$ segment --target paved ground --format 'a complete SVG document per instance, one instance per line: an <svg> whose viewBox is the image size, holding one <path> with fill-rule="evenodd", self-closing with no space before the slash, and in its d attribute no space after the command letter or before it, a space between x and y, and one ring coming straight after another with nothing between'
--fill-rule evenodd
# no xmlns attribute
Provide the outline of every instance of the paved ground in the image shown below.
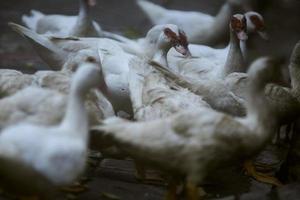
<svg viewBox="0 0 300 200"><path fill-rule="evenodd" d="M77 11L77 1L71 0L11 0L9 1L0 1L0 68L14 68L29 72L39 69L47 69L47 66L39 59L37 55L26 41L7 27L7 21L13 21L19 23L22 13L29 13L30 9L37 9L47 13L52 13L75 14ZM134 175L134 169L132 161L107 160L97 167L93 166L88 172L90 178L87 184L89 190L76 197L79 199L93 199L97 200L102 199L151 200L162 199L166 187L162 185L158 186L143 184L137 181ZM288 57L295 42L300 39L300 26L299 22L300 16L300 2L297 0L290 0L293 2L284 6L279 4L282 0L273 0L271 4L263 8L265 18L270 36L270 42L265 42L255 37L251 40L251 57L270 54L280 56ZM93 11L96 21L98 21L104 29L120 33L126 33L133 32L143 35L152 26L149 22L137 7L133 0L98 0L98 5ZM257 198L255 199L267 199L265 194L270 193L271 187L267 185L257 183L244 175L240 167L235 168L227 171L215 176L224 178L224 180L213 181L206 184L206 190L210 193L212 198L228 196L234 195L231 199L235 197L242 199L253 199L253 195L244 194L250 191L254 192ZM217 11L224 1L218 0L171 0L167 7L185 10L201 10L214 15ZM300 198L300 194L294 194L300 188L297 184L283 189L271 199L293 199L285 197L294 193L293 197ZM77 196L67 195L68 199L73 199Z"/></svg>

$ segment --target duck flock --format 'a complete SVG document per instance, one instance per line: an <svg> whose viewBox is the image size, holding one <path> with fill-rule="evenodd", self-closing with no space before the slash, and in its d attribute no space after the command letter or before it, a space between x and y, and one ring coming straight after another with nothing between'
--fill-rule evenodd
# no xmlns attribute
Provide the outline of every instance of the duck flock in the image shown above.
<svg viewBox="0 0 300 200"><path fill-rule="evenodd" d="M283 63L281 59L270 57L259 57L248 66L249 61L247 39L257 33L263 40L268 38L263 16L255 11L243 10L243 1L227 0L215 17L204 13L170 10L146 0L137 0L136 3L154 25L143 38L133 39L101 29L100 25L91 18L90 9L96 4L96 0L80 0L80 8L78 16L48 15L33 9L30 15L23 15L22 20L25 26L10 22L9 26L29 41L42 60L48 64L51 70L27 74L14 70L0 69L0 88L1 92L0 107L0 186L9 193L24 197L33 196L43 199L52 199L59 188L71 185L84 172L90 148L103 153L113 148L125 159L129 158L136 162L138 174L146 179L141 168L154 168L164 174L164 180L169 186L165 199L177 199L178 187L183 187L185 199L193 200L205 198L199 194L199 189L209 175L219 168L242 164L251 176L259 181L278 186L283 185L278 179L255 171L251 160L268 145L282 126L293 123L300 113L300 41L295 46L288 65L290 74L291 86L286 87L279 85ZM228 46L221 48L215 46L229 40Z"/></svg>

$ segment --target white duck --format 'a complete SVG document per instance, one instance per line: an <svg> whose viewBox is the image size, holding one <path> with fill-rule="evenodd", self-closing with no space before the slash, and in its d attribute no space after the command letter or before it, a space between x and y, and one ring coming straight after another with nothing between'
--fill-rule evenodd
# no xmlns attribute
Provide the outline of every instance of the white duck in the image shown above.
<svg viewBox="0 0 300 200"><path fill-rule="evenodd" d="M188 89L194 93L202 97L213 109L227 113L236 116L243 116L246 114L245 101L239 97L232 92L229 87L224 80L218 79L206 79L208 78L202 79L189 79L179 74L175 73L169 68L165 67L154 61L150 63L158 70L163 73L168 80L175 83L180 86Z"/></svg>
<svg viewBox="0 0 300 200"><path fill-rule="evenodd" d="M190 91L168 81L166 79L160 72L156 70L149 64L147 60L133 59L130 64L129 82L129 86L131 101L133 105L134 114L134 118L139 121L147 121L167 117L175 113L182 111L192 110L196 110L204 106L206 107L210 107L202 98L202 97L195 94Z"/></svg>
<svg viewBox="0 0 300 200"><path fill-rule="evenodd" d="M79 11L78 16L71 16L55 14L50 15L46 15L36 10L31 10L31 16L23 15L22 18L23 23L29 28L41 34L52 35L62 37L72 36L81 37L99 37L110 38L116 40L121 40L125 37L101 29L100 25L95 21L93 21L91 16L90 8L96 5L96 0L79 0Z"/></svg>
<svg viewBox="0 0 300 200"><path fill-rule="evenodd" d="M113 105L116 112L120 111L124 111L130 114L132 111L131 104L129 96L128 83L129 61L137 55L127 53L125 44L108 39L100 38L83 38L65 37L65 38L41 35L23 27L12 23L9 24L14 30L28 38L33 43L42 59L51 66L60 66L67 62L75 54L80 50L87 49L98 52L101 59L102 69L107 87L107 91L103 91ZM188 51L186 43L182 42L182 33L184 32L175 25L169 24L165 25L158 25L149 30L143 43L145 48L140 52L144 52L140 56L144 56L164 64L167 64L167 53L171 47L175 46L177 50L184 54Z"/></svg>
<svg viewBox="0 0 300 200"><path fill-rule="evenodd" d="M62 119L66 110L67 96L57 91L44 88L37 87L31 86L27 86L27 87L19 91L12 95L0 99L1 112L0 117L0 129L21 122L25 122L44 125L54 125L59 123Z"/></svg>
<svg viewBox="0 0 300 200"><path fill-rule="evenodd" d="M92 128L104 137L114 141L122 150L126 152L134 158L150 165L158 167L174 177L182 176L186 176L188 199L198 200L196 185L203 183L203 180L218 167L233 164L232 161L253 156L261 150L271 138L277 121L271 117L271 110L265 99L264 92L264 88L266 84L274 79L279 70L278 66L274 66L271 60L266 58L262 58L253 63L250 69L249 74L252 80L248 95L247 107L249 111L247 117L241 118L235 117L204 107L196 111L181 112L167 118L144 122L131 122L114 118L104 121L105 124Z"/></svg>
<svg viewBox="0 0 300 200"><path fill-rule="evenodd" d="M77 70L78 66L81 66L83 62L98 63L97 60L98 55L93 55L93 52L86 50L82 50L83 52L73 58L73 62L66 65L64 71L40 71L31 75L12 70L0 70L1 75L0 80L1 83L5 81L5 85L1 85L1 92L5 97L0 100L1 109L0 118L0 127L2 128L8 125L17 123L22 120L32 122L38 122L39 124L50 125L57 124L63 118L66 107L66 97L70 92L70 85L72 73ZM114 116L113 108L106 98L97 90L93 90L87 94L86 107L88 111L90 124L97 124L104 118ZM102 80L99 80L99 85L102 85L102 90L106 90L102 73Z"/></svg>
<svg viewBox="0 0 300 200"><path fill-rule="evenodd" d="M54 15L46 15L40 12L35 10L31 10L31 16L23 15L22 20L25 25L38 33L43 34L52 34L60 36L75 36L82 37L87 36L92 37L101 35L101 29L98 23L92 20L90 16L90 8L96 4L96 0L79 0L80 6L79 12L78 16Z"/></svg>
<svg viewBox="0 0 300 200"><path fill-rule="evenodd" d="M285 87L275 84L268 84L265 89L265 94L269 103L273 108L275 115L278 119L279 123L278 126L290 123L297 119L299 115L300 107L300 98L299 100L300 92L300 82L299 84L300 78L299 76L300 72L300 41L295 46L292 54L290 60L289 68L291 81L291 88ZM248 74L234 73L227 77L230 81L226 81L228 85L233 92L240 97L245 99L246 95L244 91L249 85L251 80Z"/></svg>
<svg viewBox="0 0 300 200"><path fill-rule="evenodd" d="M233 14L238 11L240 4L238 1L228 0L222 7L219 12L215 17L205 13L189 11L169 10L153 3L149 1L143 0L137 0L137 4L143 11L148 17L153 24L163 24L170 23L175 24L185 30L188 37L190 43L204 44L209 45L214 45L224 41L228 33L228 28L227 23Z"/></svg>
<svg viewBox="0 0 300 200"><path fill-rule="evenodd" d="M31 84L33 81L33 76L28 74L28 75L23 74L23 73L16 70L4 69L0 69L0 97L2 98L11 95L24 88Z"/></svg>
<svg viewBox="0 0 300 200"><path fill-rule="evenodd" d="M227 47L222 49L214 48L208 46L191 44L189 48L193 57L188 59L183 58L172 49L168 54L169 66L174 70L180 73L185 74L194 75L201 79L203 77L208 78L222 78L226 75L232 72L246 72L245 61L247 61L247 57L246 40L248 37L248 33L258 32L258 33L266 38L266 34L264 31L264 21L262 17L259 13L253 12L252 11L244 14L244 16L237 14L232 17L229 24L230 36L230 41Z"/></svg>
<svg viewBox="0 0 300 200"><path fill-rule="evenodd" d="M72 183L84 170L86 161L89 129L87 113L84 106L84 97L91 88L96 88L99 84L101 77L99 68L96 64L86 63L76 72L72 80L72 84L66 113L62 123L56 126L46 126L27 123L22 123L8 127L1 132L0 137L0 150L1 168L0 172L1 176L1 185L11 187L22 193L31 192L35 191L37 193L46 191L38 191L45 186L62 186ZM39 176L31 176L34 174Z"/></svg>

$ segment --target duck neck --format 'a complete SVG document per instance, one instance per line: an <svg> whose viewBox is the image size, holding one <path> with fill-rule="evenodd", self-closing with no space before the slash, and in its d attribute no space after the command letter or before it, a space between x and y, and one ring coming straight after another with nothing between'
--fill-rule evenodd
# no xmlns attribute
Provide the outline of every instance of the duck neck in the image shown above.
<svg viewBox="0 0 300 200"><path fill-rule="evenodd" d="M300 42L298 42L298 43L294 49L290 60L289 71L290 71L291 83L293 93L299 101L300 99Z"/></svg>
<svg viewBox="0 0 300 200"><path fill-rule="evenodd" d="M228 22L229 22L232 15L234 14L235 10L236 10L234 5L229 3L225 3L222 7L219 12L216 16L213 25L214 33L219 36L220 36L220 34L224 33L223 37L228 36L228 31L227 33L228 27Z"/></svg>
<svg viewBox="0 0 300 200"><path fill-rule="evenodd" d="M153 40L148 38L147 37L144 43L144 46L147 47L148 47L145 52L146 57L155 61L159 63L164 66L168 66L167 58L167 54L169 50L172 47L168 46L160 46L158 41L157 40Z"/></svg>
<svg viewBox="0 0 300 200"><path fill-rule="evenodd" d="M71 136L81 137L86 141L87 141L88 133L88 118L84 103L85 92L81 91L80 88L79 84L71 84L71 88L70 93L68 98L68 102L65 116L62 122L61 126L63 129L74 130L72 131L67 131L73 135Z"/></svg>
<svg viewBox="0 0 300 200"><path fill-rule="evenodd" d="M246 62L248 58L247 55L248 57L247 53L248 55L247 48L247 42L245 40L241 40L240 43L240 47L242 54L244 62L245 60Z"/></svg>
<svg viewBox="0 0 300 200"><path fill-rule="evenodd" d="M168 67L167 57L167 53L166 52L162 50L158 50L153 56L152 60L153 60L159 63L164 66Z"/></svg>
<svg viewBox="0 0 300 200"><path fill-rule="evenodd" d="M87 0L79 0L80 8L79 7L79 12L75 26L72 31L72 36L76 36L78 37L82 36L86 36L88 29L91 25L92 22L90 18L89 13L90 8L87 2Z"/></svg>
<svg viewBox="0 0 300 200"><path fill-rule="evenodd" d="M247 110L247 115L246 120L248 125L250 129L255 131L256 135L257 145L263 144L269 140L275 131L276 125L276 118L272 116L272 107L269 105L264 93L265 89L266 83L262 81L259 77L255 77L257 78L252 79L247 98L246 104Z"/></svg>
<svg viewBox="0 0 300 200"><path fill-rule="evenodd" d="M227 59L224 66L224 74L222 75L226 76L231 73L236 72L244 72L246 71L245 67L244 60L240 46L240 42L236 34L232 29L230 32L230 45L227 57Z"/></svg>

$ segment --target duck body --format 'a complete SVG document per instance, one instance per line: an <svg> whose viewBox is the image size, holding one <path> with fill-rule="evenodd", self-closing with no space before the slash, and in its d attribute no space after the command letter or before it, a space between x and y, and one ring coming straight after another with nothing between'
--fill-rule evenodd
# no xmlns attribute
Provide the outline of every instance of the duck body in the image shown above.
<svg viewBox="0 0 300 200"><path fill-rule="evenodd" d="M0 85L1 97L3 97L11 95L27 86L32 83L33 79L34 78L30 75L25 75L22 73L16 70L5 69L1 69L0 72Z"/></svg>
<svg viewBox="0 0 300 200"><path fill-rule="evenodd" d="M202 45L202 46L191 44L189 48L193 57L185 59L174 51L173 49L169 52L168 56L169 64L170 68L180 74L188 76L193 74L198 78L211 78L213 79L222 77L222 67L225 63L227 58L228 52L229 47L222 49L216 49L208 46Z"/></svg>
<svg viewBox="0 0 300 200"><path fill-rule="evenodd" d="M34 187L37 182L49 181L50 185L61 186L72 183L84 170L86 161L88 140L88 119L84 104L84 95L92 88L97 87L101 78L99 67L95 64L89 63L85 63L75 74L72 80L71 92L68 97L68 103L65 115L62 121L59 125L51 126L46 126L33 124L22 122L16 125L10 126L2 130L0 137L0 157L2 161L8 161L3 166L9 166L11 162L20 163L20 165L14 167L18 173L23 172L23 176L16 177L13 171L3 176L7 178L1 181L1 185L10 186L15 183L16 191L21 186L17 183L24 183L23 177L27 177L32 174L40 174L31 178ZM11 170L4 167L0 172L1 176ZM30 185L24 186L30 188ZM23 171L24 167L27 169Z"/></svg>
<svg viewBox="0 0 300 200"><path fill-rule="evenodd" d="M251 66L253 80L257 81L249 91L251 93L248 107L250 111L248 116L240 118L231 116L223 113L215 111L207 107L203 107L198 110L192 111L183 111L163 119L159 119L145 122L131 122L114 118L105 120L103 125L94 127L103 137L112 139L121 148L133 157L141 160L141 161L158 167L173 175L180 174L186 176L187 180L196 184L201 183L208 174L214 171L217 167L230 164L232 161L251 156L261 150L264 146L271 138L274 133L276 121L275 119L269 119L271 110L267 107L260 107L265 104L261 83L262 84L271 79L268 78L262 79L262 74L265 75L266 63L267 60L263 59ZM269 70L275 70L271 66ZM254 99L253 94L257 93ZM268 124L265 120L270 120ZM256 109L257 105L261 105Z"/></svg>
<svg viewBox="0 0 300 200"><path fill-rule="evenodd" d="M182 28L186 33L189 39L190 43L213 45L217 44L223 41L226 36L228 32L228 27L226 27L226 24L229 20L231 16L237 9L238 3L231 1L226 2L222 7L217 15L215 16L200 12L187 11L171 10L166 9L160 6L149 1L143 0L137 0L137 4L143 11L148 17L153 24L163 24L170 23L175 24Z"/></svg>
<svg viewBox="0 0 300 200"><path fill-rule="evenodd" d="M36 31L37 33L46 34L53 34L61 36L66 36L71 35L81 37L79 36L94 37L99 36L98 32L102 31L98 23L94 21L92 23L92 27L90 27L86 30L83 32L79 34L72 34L72 28L75 27L78 17L76 16L55 15L45 15L40 19L39 19L36 25L36 27L30 27L31 29Z"/></svg>
<svg viewBox="0 0 300 200"><path fill-rule="evenodd" d="M177 56L174 56L174 52L170 52L169 56L170 56L169 60L174 61L173 65L176 70L183 75L197 79L203 79L203 78L215 80L225 78L229 74L233 72L241 72L246 70L244 64L244 60L240 46L239 42L247 39L246 28L246 17L240 14L232 15L232 18L229 24L230 28L230 43L226 48L222 49L216 49L202 45L196 46L197 45L192 46L191 50L192 50L191 54L194 55L193 49L199 57L187 59L183 59Z"/></svg>
<svg viewBox="0 0 300 200"><path fill-rule="evenodd" d="M0 101L1 108L0 121L0 126L1 128L23 121L38 123L45 125L53 125L59 123L62 119L66 110L67 96L70 92L70 82L72 73L64 71L40 71L32 75L22 74L26 77L31 77L31 82L24 82L21 84L23 89L16 88L16 85L10 84L11 88L3 89L3 93L6 94ZM97 124L104 118L114 116L113 108L106 98L102 93L97 90L92 90L87 95L85 106L88 111L89 119L90 124ZM18 77L22 77L18 72ZM20 83L20 80L15 83ZM16 79L9 79L10 81Z"/></svg>
<svg viewBox="0 0 300 200"><path fill-rule="evenodd" d="M245 64L246 64L248 56L247 53L247 48L246 41L247 43L248 34L254 33L258 33L263 39L267 38L265 31L264 19L260 14L252 11L246 13L243 15L237 14L233 15L231 19L229 24L230 36L230 42L226 47L222 48L214 48L204 45L198 45L194 44L188 45L192 55L191 59L184 59L173 50L170 51L168 55L168 59L170 63L170 67L174 70L180 73L185 75L192 74L199 78L213 78L211 79L223 78L230 73L235 72L246 72ZM237 26L239 23L241 27Z"/></svg>
<svg viewBox="0 0 300 200"><path fill-rule="evenodd" d="M103 40L99 45L99 52L103 68L102 68L104 76L105 81L107 86L107 91L106 95L114 106L115 112L122 110L129 114L132 114L130 96L129 98L128 75L130 66L129 65L129 61L135 56L124 52L121 47L113 43L109 40Z"/></svg>
<svg viewBox="0 0 300 200"><path fill-rule="evenodd" d="M101 35L101 28L97 22L91 20L89 11L90 7L95 5L97 3L93 0L79 0L80 6L78 16L71 16L52 14L54 15L46 15L40 12L41 11L31 10L31 16L23 15L22 20L25 25L38 33L43 34L50 34L58 36L64 36L91 37L95 37Z"/></svg>
<svg viewBox="0 0 300 200"><path fill-rule="evenodd" d="M299 60L300 54L300 41L295 46L292 54L290 60L289 68L291 80L291 87L286 87L276 84L270 84L266 85L264 92L267 100L272 107L275 115L278 119L280 125L286 124L293 121L298 118L300 106L299 101L299 70L300 64ZM232 92L238 96L243 99L247 99L247 95L244 90L251 84L249 78L248 74L240 73L232 73L226 78L225 82Z"/></svg>
<svg viewBox="0 0 300 200"><path fill-rule="evenodd" d="M202 97L195 94L190 91L168 81L160 72L156 70L145 60L132 60L129 78L129 85L131 101L133 105L134 115L135 119L139 121L147 121L167 117L175 113L185 110L196 110L201 107L210 107L202 98Z"/></svg>
<svg viewBox="0 0 300 200"><path fill-rule="evenodd" d="M13 70L1 70L0 82L4 84L0 86L3 97L0 101L1 106L0 123L1 128L23 121L36 123L46 125L53 125L59 123L62 119L66 110L67 96L70 92L71 88L70 86L72 74L77 70L81 63L90 60L94 60L98 63L98 54L95 56L93 51L86 50L73 58L72 62L66 63L62 71L39 71L34 74L26 74ZM114 116L114 112L112 106L105 96L98 90L92 90L87 95L85 106L88 112L89 120L89 124L99 124L103 118ZM104 78L99 81L103 91L106 89ZM101 70L102 78L103 74Z"/></svg>
<svg viewBox="0 0 300 200"><path fill-rule="evenodd" d="M46 125L54 125L59 123L62 119L64 115L63 114L66 108L66 104L67 100L66 96L61 93L56 91L43 88L33 87L28 87L19 91L13 95L3 98L0 101L1 108L0 121L0 126L2 130L5 127L13 125L22 121L30 123ZM32 98L34 95L34 99Z"/></svg>
<svg viewBox="0 0 300 200"><path fill-rule="evenodd" d="M232 117L215 112L208 108L202 108L198 111L183 111L163 119L145 122L135 122L137 123L117 121L119 123L108 124L96 129L107 133L110 138L117 143L117 146L134 158L143 162L151 166L157 167L175 175L185 175L188 171L189 179L198 183L202 181L204 177L200 177L204 174L208 174L220 165L225 166L244 157L250 156L258 152L264 146L265 142L261 143L256 141L259 131L246 126L242 121L240 122ZM210 158L219 158L211 160L207 158L208 154ZM148 159L144 159L146 154ZM228 143L224 144L225 139Z"/></svg>
<svg viewBox="0 0 300 200"><path fill-rule="evenodd" d="M245 116L246 114L245 101L241 98L236 95L232 92L230 87L221 79L214 79L206 78L198 79L191 77L191 78L174 72L170 69L154 62L153 65L159 71L163 73L166 78L170 81L175 83L181 87L186 88L193 92L193 93L202 97L204 101L206 101L213 109L227 113L236 116Z"/></svg>
<svg viewBox="0 0 300 200"><path fill-rule="evenodd" d="M110 99L116 112L123 110L128 113L132 113L132 109L129 95L128 84L129 61L136 56L141 58L141 55L127 53L125 47L121 45L121 43L110 39L102 38L85 38L63 37L57 37L41 35L23 27L15 24L10 24L14 30L22 34L32 42L38 50L39 54L49 65L56 66L60 66L72 60L73 56L83 50L88 49L99 54L99 61L102 66L102 70L107 90L102 92ZM158 25L149 30L143 44L148 44L142 55L149 58L154 58L166 63L166 55L170 48L173 46L183 53L188 53L186 37L183 32L176 25L168 24L166 25Z"/></svg>
<svg viewBox="0 0 300 200"><path fill-rule="evenodd" d="M85 157L87 153L86 142L81 141L80 139L74 140L70 143L70 136L62 136L66 132L63 130L59 131L55 129L50 129L49 131L43 127L37 127L36 125L22 124L8 128L3 132L1 134L1 145L0 156L6 158L13 159L17 159L25 165L31 165L33 169L42 174L55 185L64 185L72 182L84 168ZM39 143L36 142L36 138L39 138ZM23 130L21 135L18 130ZM59 139L56 138L60 135Z"/></svg>

